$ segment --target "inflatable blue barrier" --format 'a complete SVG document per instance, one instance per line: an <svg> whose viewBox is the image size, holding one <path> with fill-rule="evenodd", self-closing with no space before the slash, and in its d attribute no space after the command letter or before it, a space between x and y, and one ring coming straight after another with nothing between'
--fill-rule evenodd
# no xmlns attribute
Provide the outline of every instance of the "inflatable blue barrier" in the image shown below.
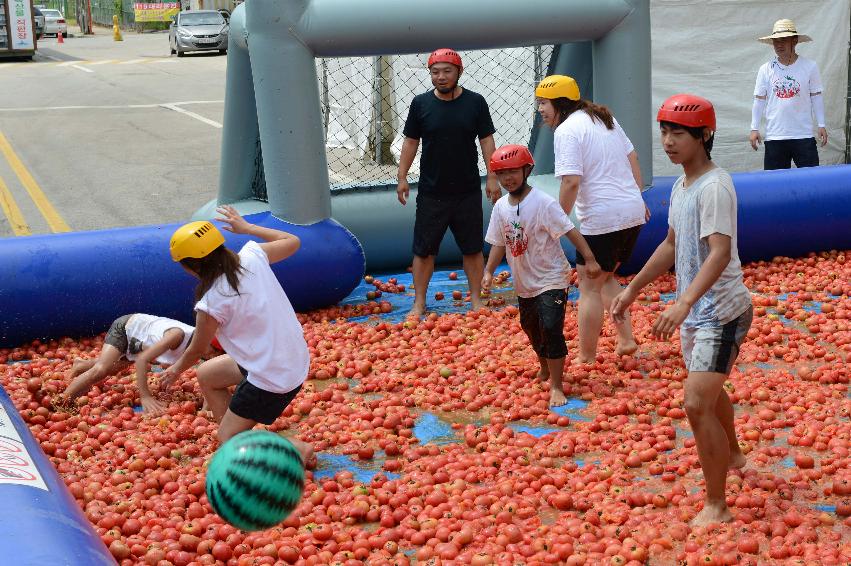
<svg viewBox="0 0 851 566"><path fill-rule="evenodd" d="M116 565L114 559L86 518L21 418L4 389L0 386L0 526L0 563L18 566L34 566L57 565L79 566Z"/></svg>
<svg viewBox="0 0 851 566"><path fill-rule="evenodd" d="M197 281L170 259L169 240L177 224L5 239L0 247L0 317L0 347L13 347L33 339L96 334L105 331L117 316L135 312L148 312L193 323L193 290ZM333 220L327 219L308 226L293 225L279 220L267 212L246 217L250 222L291 232L301 239L301 248L294 256L272 266L296 311L305 311L337 303L357 286L364 273L364 254L360 245L348 230ZM227 245L238 251L249 238L224 232Z"/></svg>
<svg viewBox="0 0 851 566"><path fill-rule="evenodd" d="M851 164L786 170L739 173L732 174L738 200L738 248L741 261L769 260L776 256L799 257L811 252L835 249L851 249ZM636 273L666 236L668 228L667 221L670 196L675 177L656 177L652 188L643 194L652 214L651 220L642 230L630 261L622 266L618 273L625 274Z"/></svg>

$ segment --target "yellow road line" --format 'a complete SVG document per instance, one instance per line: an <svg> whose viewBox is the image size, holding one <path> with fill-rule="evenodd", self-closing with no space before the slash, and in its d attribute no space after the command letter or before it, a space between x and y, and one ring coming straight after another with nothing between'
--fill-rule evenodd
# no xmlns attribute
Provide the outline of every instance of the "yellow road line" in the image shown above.
<svg viewBox="0 0 851 566"><path fill-rule="evenodd" d="M54 233L59 232L69 232L71 229L55 209L35 180L21 161L12 148L5 136L0 131L0 150L5 156L11 167L14 171Z"/></svg>
<svg viewBox="0 0 851 566"><path fill-rule="evenodd" d="M13 196L1 176L0 179L0 206L9 222L13 231L16 236L22 236L31 235L31 231L24 218Z"/></svg>

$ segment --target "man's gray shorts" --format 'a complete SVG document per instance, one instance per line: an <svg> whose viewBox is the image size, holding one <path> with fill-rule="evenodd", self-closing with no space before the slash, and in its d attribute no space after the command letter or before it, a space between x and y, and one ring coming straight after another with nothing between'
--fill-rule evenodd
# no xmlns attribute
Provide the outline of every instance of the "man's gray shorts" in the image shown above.
<svg viewBox="0 0 851 566"><path fill-rule="evenodd" d="M747 310L739 316L726 324L715 327L680 328L681 344L684 361L689 372L707 372L729 374L738 355L740 347L748 333L753 319L753 307L749 306Z"/></svg>

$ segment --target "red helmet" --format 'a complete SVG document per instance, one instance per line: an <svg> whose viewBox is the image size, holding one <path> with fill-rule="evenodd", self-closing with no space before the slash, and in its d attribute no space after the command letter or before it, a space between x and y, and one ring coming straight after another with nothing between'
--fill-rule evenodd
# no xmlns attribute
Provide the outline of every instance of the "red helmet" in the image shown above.
<svg viewBox="0 0 851 566"><path fill-rule="evenodd" d="M534 161L532 156L526 146L514 144L511 144L502 146L494 151L491 157L489 165L492 172L495 172L508 169L522 168L526 165L534 166Z"/></svg>
<svg viewBox="0 0 851 566"><path fill-rule="evenodd" d="M714 108L710 101L702 97L689 94L678 94L668 98L661 106L657 114L657 121L664 121L688 127L708 127L713 133L716 129L716 120Z"/></svg>
<svg viewBox="0 0 851 566"><path fill-rule="evenodd" d="M448 48L442 48L436 50L430 54L427 64L429 68L436 63L443 62L452 64L456 66L461 70L463 69L462 59L456 51Z"/></svg>

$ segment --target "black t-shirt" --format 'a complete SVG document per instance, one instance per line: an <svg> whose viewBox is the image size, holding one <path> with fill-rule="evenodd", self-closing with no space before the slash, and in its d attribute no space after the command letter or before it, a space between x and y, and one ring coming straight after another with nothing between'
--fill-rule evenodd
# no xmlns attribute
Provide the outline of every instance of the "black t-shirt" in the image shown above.
<svg viewBox="0 0 851 566"><path fill-rule="evenodd" d="M467 193L481 190L476 140L493 135L495 131L487 103L482 95L463 88L461 95L453 100L440 100L432 90L416 96L412 101L403 132L407 138L422 139L422 151L420 165L419 191L426 194L446 196Z"/></svg>

